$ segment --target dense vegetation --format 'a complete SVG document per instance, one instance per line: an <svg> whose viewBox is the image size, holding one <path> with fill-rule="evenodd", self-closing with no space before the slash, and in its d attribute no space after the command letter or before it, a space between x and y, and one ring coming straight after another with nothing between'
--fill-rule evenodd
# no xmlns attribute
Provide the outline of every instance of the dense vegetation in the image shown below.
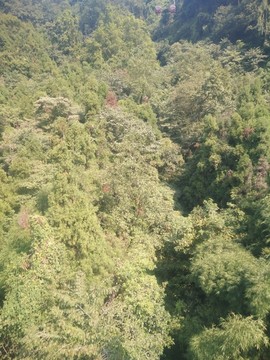
<svg viewBox="0 0 270 360"><path fill-rule="evenodd" d="M269 338L270 334L270 202L269 181L270 159L270 75L269 66L270 6L266 0L177 0L175 14L169 13L167 1L119 0L40 0L0 0L0 306L0 358L7 359L177 360L265 360L270 358ZM156 5L164 7L160 16L155 14Z"/></svg>

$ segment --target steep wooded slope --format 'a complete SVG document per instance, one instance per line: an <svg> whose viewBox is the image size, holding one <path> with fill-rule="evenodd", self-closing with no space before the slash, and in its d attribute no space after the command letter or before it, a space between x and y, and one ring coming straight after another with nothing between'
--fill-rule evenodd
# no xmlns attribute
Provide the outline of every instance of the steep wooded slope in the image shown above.
<svg viewBox="0 0 270 360"><path fill-rule="evenodd" d="M267 52L268 26L268 5L263 1L176 1L176 15L169 14L167 1L160 2L164 10L160 16L155 15L156 1L85 1L0 1L0 135L0 198L0 294L1 298L0 329L0 351L2 359L105 359L116 360L199 359L269 359L269 271L269 154L270 81ZM149 29L158 43L152 42Z"/></svg>

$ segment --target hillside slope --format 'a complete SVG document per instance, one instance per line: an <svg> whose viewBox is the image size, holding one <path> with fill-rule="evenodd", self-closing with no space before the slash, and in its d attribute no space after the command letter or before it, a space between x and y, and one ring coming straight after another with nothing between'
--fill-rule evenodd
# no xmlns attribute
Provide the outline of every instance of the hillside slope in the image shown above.
<svg viewBox="0 0 270 360"><path fill-rule="evenodd" d="M270 80L268 52L268 4L264 1L176 1L176 14L168 13L169 2L116 0L52 1L2 1L0 5L0 275L0 356L4 359L35 359L184 360L269 359L270 278L269 253L270 209L269 205L270 135ZM161 4L163 11L157 16L154 7Z"/></svg>

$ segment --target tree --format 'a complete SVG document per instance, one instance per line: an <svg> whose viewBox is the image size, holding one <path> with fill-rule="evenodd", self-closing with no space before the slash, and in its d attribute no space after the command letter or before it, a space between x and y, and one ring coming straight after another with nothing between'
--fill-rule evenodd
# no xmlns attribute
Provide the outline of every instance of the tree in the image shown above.
<svg viewBox="0 0 270 360"><path fill-rule="evenodd" d="M252 354L251 349L258 349L264 346L268 345L268 340L264 333L265 327L262 321L253 319L252 317L243 318L240 316L232 315L222 321L220 328L213 327L213 328L205 330L202 334L193 338L191 348L191 356L194 356L194 359L201 359L205 358L209 359L237 359L241 358L245 359L249 358L249 354ZM253 356L254 360L256 356L253 352Z"/></svg>
<svg viewBox="0 0 270 360"><path fill-rule="evenodd" d="M8 288L4 305L1 314L1 355L3 359L11 357L25 359L31 357L39 359L52 356L58 359L65 357L73 358L87 356L92 356L96 358L101 355L101 350L98 346L97 336L102 338L104 331L101 330L103 326L98 319L100 315L97 305L97 297L98 291L95 292L95 300L91 297L89 289L86 285L84 274L75 270L75 265L70 258L64 245L54 239L52 230L48 225L45 218L38 215L31 217L30 222L32 239L30 253L21 255L20 261L12 266L8 280Z"/></svg>
<svg viewBox="0 0 270 360"><path fill-rule="evenodd" d="M0 2L0 10L6 13L10 13L15 16L24 21L28 21L32 22L36 24L44 24L49 21L51 21L58 15L63 11L69 7L69 2L65 0L48 0L35 1L25 0L21 1L15 0L8 1L4 0Z"/></svg>
<svg viewBox="0 0 270 360"><path fill-rule="evenodd" d="M82 42L82 37L79 31L79 25L78 20L75 16L70 10L65 10L62 14L57 17L54 22L48 25L47 33L49 34L51 41L56 47L66 55L78 55Z"/></svg>
<svg viewBox="0 0 270 360"><path fill-rule="evenodd" d="M214 359L247 358L251 357L255 359L267 357L269 352L267 334L269 307L266 298L270 288L268 278L269 266L265 260L257 258L240 243L245 237L241 230L246 215L234 206L226 210L220 210L212 201L204 202L204 208L196 207L188 217L182 219L182 225L179 229L178 236L174 237L161 252L160 263L157 269L163 280L168 279L167 296L171 312L174 316L183 317L181 329L175 332L175 339L177 346L183 350L183 358L192 359ZM247 342L248 337L253 339Z"/></svg>

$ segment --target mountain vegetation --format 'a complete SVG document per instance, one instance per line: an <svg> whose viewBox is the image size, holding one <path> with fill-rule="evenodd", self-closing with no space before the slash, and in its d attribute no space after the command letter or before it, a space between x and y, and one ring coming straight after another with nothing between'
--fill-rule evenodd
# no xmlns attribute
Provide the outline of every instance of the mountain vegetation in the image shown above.
<svg viewBox="0 0 270 360"><path fill-rule="evenodd" d="M266 0L175 0L175 13L167 0L71 0L0 0L0 357L4 360L64 360L265 360L270 358L270 195L269 186L270 156L270 6Z"/></svg>

